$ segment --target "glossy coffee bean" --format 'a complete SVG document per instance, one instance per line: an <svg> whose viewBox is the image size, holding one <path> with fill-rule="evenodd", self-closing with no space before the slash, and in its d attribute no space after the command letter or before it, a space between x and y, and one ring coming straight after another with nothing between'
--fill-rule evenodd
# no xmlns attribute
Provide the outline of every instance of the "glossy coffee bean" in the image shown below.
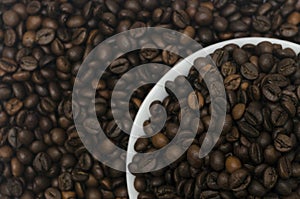
<svg viewBox="0 0 300 199"><path fill-rule="evenodd" d="M283 179L287 179L291 176L292 172L292 168L290 160L286 157L282 157L278 160L278 164L277 167L279 176Z"/></svg>

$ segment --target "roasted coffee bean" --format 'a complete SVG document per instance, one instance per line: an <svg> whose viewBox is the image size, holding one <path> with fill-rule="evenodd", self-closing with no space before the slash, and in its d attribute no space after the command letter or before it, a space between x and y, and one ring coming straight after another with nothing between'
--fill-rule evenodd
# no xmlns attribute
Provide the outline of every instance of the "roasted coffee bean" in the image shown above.
<svg viewBox="0 0 300 199"><path fill-rule="evenodd" d="M84 28L80 28L78 29L73 33L72 38L72 43L76 45L80 45L86 40L87 36L87 34L88 34L86 29Z"/></svg>
<svg viewBox="0 0 300 199"><path fill-rule="evenodd" d="M227 90L234 90L238 89L239 85L240 87L241 80L241 76L237 74L234 74L227 76L224 81L224 85Z"/></svg>
<svg viewBox="0 0 300 199"><path fill-rule="evenodd" d="M283 134L278 134L275 139L274 141L274 145L277 150L281 152L286 152L290 151L293 147L293 142L291 138L287 135Z"/></svg>
<svg viewBox="0 0 300 199"><path fill-rule="evenodd" d="M174 46L172 47L168 46L170 47L168 47L163 51L162 56L163 61L167 64L168 64L172 65L176 63L179 58L179 57L177 53L178 49L175 47Z"/></svg>
<svg viewBox="0 0 300 199"><path fill-rule="evenodd" d="M8 179L8 180L6 185L10 194L10 196L15 197L20 197L24 191L24 187L22 186L24 186L21 180L17 178L12 178Z"/></svg>
<svg viewBox="0 0 300 199"><path fill-rule="evenodd" d="M82 182L88 180L89 176L87 175L89 174L79 168L77 168L73 170L72 173L72 179L77 182Z"/></svg>
<svg viewBox="0 0 300 199"><path fill-rule="evenodd" d="M292 74L296 71L296 64L294 60L290 58L288 58L281 60L278 64L278 69L277 69L279 74L281 74L285 76L288 76Z"/></svg>
<svg viewBox="0 0 300 199"><path fill-rule="evenodd" d="M225 167L226 165L226 170L230 173L232 173L237 170L241 168L242 165L240 160L236 157L234 156L230 156L226 158Z"/></svg>
<svg viewBox="0 0 300 199"><path fill-rule="evenodd" d="M252 143L250 148L249 150L249 154L251 158L254 163L258 164L262 163L263 159L263 153L262 148L259 144L255 143Z"/></svg>
<svg viewBox="0 0 300 199"><path fill-rule="evenodd" d="M258 137L260 133L255 127L244 121L238 123L239 128L244 135L248 137Z"/></svg>
<svg viewBox="0 0 300 199"><path fill-rule="evenodd" d="M102 198L102 195L100 191L94 188L90 188L86 191L85 196L85 198L90 199L97 199L95 198L100 199Z"/></svg>
<svg viewBox="0 0 300 199"><path fill-rule="evenodd" d="M5 104L5 108L6 112L10 115L15 115L23 106L23 102L17 99L17 98L13 98L11 99Z"/></svg>
<svg viewBox="0 0 300 199"><path fill-rule="evenodd" d="M260 68L263 72L269 72L272 68L274 64L274 56L273 58L272 54L263 54L259 57L258 62L258 64Z"/></svg>
<svg viewBox="0 0 300 199"><path fill-rule="evenodd" d="M46 190L44 193L45 198L48 199L60 199L62 198L61 193L59 190L53 187L51 187L47 189Z"/></svg>
<svg viewBox="0 0 300 199"><path fill-rule="evenodd" d="M275 84L268 84L263 86L262 91L263 94L266 99L272 102L275 102L279 100L282 94L282 92L280 88L277 84L273 83Z"/></svg>
<svg viewBox="0 0 300 199"><path fill-rule="evenodd" d="M55 36L55 31L53 29L47 28L46 28L39 30L36 34L36 39L38 43L38 44L42 45L46 45L50 43L54 40Z"/></svg>
<svg viewBox="0 0 300 199"><path fill-rule="evenodd" d="M162 148L168 144L169 142L168 138L163 134L162 133L158 133L151 138L151 139L153 146L159 149Z"/></svg>
<svg viewBox="0 0 300 199"><path fill-rule="evenodd" d="M19 16L15 11L11 10L8 10L4 12L2 16L2 19L5 25L13 27L17 25L18 25L19 21L20 21L20 17Z"/></svg>
<svg viewBox="0 0 300 199"><path fill-rule="evenodd" d="M116 74L122 74L126 71L127 71L129 67L129 63L127 59L125 58L120 58L112 62L109 68L111 72L115 73Z"/></svg>
<svg viewBox="0 0 300 199"><path fill-rule="evenodd" d="M17 65L15 61L11 59L6 58L2 58L1 60L0 58L0 69L6 72L11 73L17 70Z"/></svg>
<svg viewBox="0 0 300 199"><path fill-rule="evenodd" d="M210 25L213 20L213 16L212 11L205 7L200 7L195 15L195 21L198 25L203 26Z"/></svg>
<svg viewBox="0 0 300 199"><path fill-rule="evenodd" d="M274 126L283 126L286 122L288 119L288 114L285 110L280 107L278 107L274 109L271 114L271 121Z"/></svg>
<svg viewBox="0 0 300 199"><path fill-rule="evenodd" d="M224 169L225 163L225 159L224 154L220 151L215 151L210 154L210 165L214 170L219 171Z"/></svg>
<svg viewBox="0 0 300 199"><path fill-rule="evenodd" d="M281 26L279 30L281 35L282 36L288 38L295 36L298 32L298 30L297 26L290 24L284 24L282 25Z"/></svg>
<svg viewBox="0 0 300 199"><path fill-rule="evenodd" d="M249 193L254 196L260 197L264 196L267 192L266 188L259 182L256 180L252 180L248 188Z"/></svg>
<svg viewBox="0 0 300 199"><path fill-rule="evenodd" d="M51 159L49 155L47 153L41 152L42 153L38 153L35 158L33 162L33 165L36 170L36 171L41 172L45 172L49 170L51 166Z"/></svg>
<svg viewBox="0 0 300 199"><path fill-rule="evenodd" d="M253 64L249 62L244 63L241 67L241 73L245 78L249 80L253 80L257 78L258 76L258 71L257 67Z"/></svg>
<svg viewBox="0 0 300 199"><path fill-rule="evenodd" d="M216 30L220 32L226 31L226 30L228 26L228 20L227 22L226 18L217 16L217 17L214 18L213 26L215 30Z"/></svg>
<svg viewBox="0 0 300 199"><path fill-rule="evenodd" d="M246 169L240 169L235 171L230 175L229 180L229 186L231 190L236 191L241 191L247 188L251 181L251 177L249 173Z"/></svg>
<svg viewBox="0 0 300 199"><path fill-rule="evenodd" d="M264 171L263 180L263 184L266 188L270 189L274 187L276 185L278 177L278 175L275 168L271 167L269 167Z"/></svg>
<svg viewBox="0 0 300 199"><path fill-rule="evenodd" d="M232 111L232 115L234 120L239 120L243 115L245 111L246 106L244 105L246 104L239 103L241 104L237 104L233 107Z"/></svg>
<svg viewBox="0 0 300 199"><path fill-rule="evenodd" d="M58 177L58 186L61 191L68 191L72 189L73 187L73 183L71 174L67 172L63 173Z"/></svg>
<svg viewBox="0 0 300 199"><path fill-rule="evenodd" d="M85 19L80 15L74 15L70 17L69 18L66 22L67 27L72 28L77 28L83 26L84 22L85 24Z"/></svg>
<svg viewBox="0 0 300 199"><path fill-rule="evenodd" d="M199 157L200 148L196 145L191 145L188 150L187 153L187 159L190 165L196 168L200 168L202 164L202 160Z"/></svg>
<svg viewBox="0 0 300 199"><path fill-rule="evenodd" d="M22 57L20 61L20 65L22 69L29 71L32 71L37 68L38 64L38 62L34 57L30 56L24 56L26 57Z"/></svg>
<svg viewBox="0 0 300 199"><path fill-rule="evenodd" d="M17 37L16 33L13 29L9 28L11 29L7 29L4 33L4 43L5 45L10 47L14 46L15 42L16 44Z"/></svg>
<svg viewBox="0 0 300 199"><path fill-rule="evenodd" d="M271 28L271 23L270 19L266 18L268 17L262 16L257 16L257 17L253 19L252 25L255 30L262 33L268 32Z"/></svg>
<svg viewBox="0 0 300 199"><path fill-rule="evenodd" d="M233 58L237 63L237 64L241 65L247 62L248 61L248 57L247 52L239 48L235 48L237 49L234 49L233 54Z"/></svg>
<svg viewBox="0 0 300 199"><path fill-rule="evenodd" d="M188 14L183 10L175 10L172 17L174 24L180 28L185 28L190 22L190 20Z"/></svg>
<svg viewBox="0 0 300 199"><path fill-rule="evenodd" d="M18 130L17 128L13 128L9 130L8 131L7 140L12 147L14 148L18 148L20 147L22 143L20 141L18 137Z"/></svg>
<svg viewBox="0 0 300 199"><path fill-rule="evenodd" d="M223 63L221 67L221 71L223 75L224 77L225 75L225 77L230 75L235 74L237 69L235 64L232 62L228 61L224 63Z"/></svg>
<svg viewBox="0 0 300 199"><path fill-rule="evenodd" d="M282 156L284 157L279 158L277 166L279 176L283 179L287 179L291 176L292 172L292 166L290 161L286 156Z"/></svg>

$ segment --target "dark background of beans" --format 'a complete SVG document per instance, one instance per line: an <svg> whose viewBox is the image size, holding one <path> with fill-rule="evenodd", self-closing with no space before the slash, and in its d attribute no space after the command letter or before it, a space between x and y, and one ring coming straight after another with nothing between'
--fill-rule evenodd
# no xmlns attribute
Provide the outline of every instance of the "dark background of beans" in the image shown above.
<svg viewBox="0 0 300 199"><path fill-rule="evenodd" d="M201 2L194 0L189 1L153 0L119 0L96 1L78 0L40 1L18 0L0 0L0 79L0 98L1 102L0 113L0 198L52 198L127 198L125 174L109 168L93 159L91 155L82 146L73 123L71 109L71 94L73 82L82 61L95 46L109 36L128 29L149 26L158 26L178 30L193 38L204 46L226 39L248 36L257 36L276 37L300 43L299 18L300 2L295 0L270 0L265 3L261 0L243 1L220 0ZM131 67L144 63L153 62L173 65L180 59L168 60L165 53L155 50L150 53L144 50L130 53L119 60L121 67L110 67L105 75L100 81L95 83L98 89L96 107L100 122L109 137L117 144L126 148L128 139L117 127L111 115L109 99L116 80ZM151 84L136 91L132 99L131 110L133 118L147 91L151 88ZM103 51L102 57L109 56L109 51Z"/></svg>

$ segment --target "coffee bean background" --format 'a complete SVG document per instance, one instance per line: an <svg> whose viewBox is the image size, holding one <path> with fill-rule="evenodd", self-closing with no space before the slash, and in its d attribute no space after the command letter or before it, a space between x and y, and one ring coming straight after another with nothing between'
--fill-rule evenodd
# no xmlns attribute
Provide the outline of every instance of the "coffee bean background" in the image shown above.
<svg viewBox="0 0 300 199"><path fill-rule="evenodd" d="M165 168L142 174L137 174L134 183L135 188L139 193L138 198L227 198L300 198L300 179L296 171L299 163L299 151L300 97L298 92L300 88L299 74L300 70L300 55L288 48L284 49L280 44L272 44L268 42L262 42L257 45L247 44L240 48L235 44L229 44L211 54L212 59L218 57L219 69L225 67L232 73L223 75L227 98L227 110L222 133L212 151L204 158L199 158L199 153L204 137L208 136L207 142L212 142L214 138L211 134L206 133L213 118L210 94L203 78L215 78L212 76L202 77L196 69L205 70L205 75L210 74L209 58L197 58L187 77L179 76L173 81L166 82L165 86L169 95L162 102L156 101L151 105L158 104L163 105L167 113L167 120L163 128L156 134L147 138L139 138L136 142L134 148L138 153L149 153L160 149L175 141L170 149L163 153L161 158L156 157L149 163L144 165L145 160L135 155L129 168L133 173L136 167L151 169L172 157L178 157L188 139L192 139L190 135L195 134L192 144L184 154L176 161ZM162 116L159 112L154 110L150 119L144 123L153 125L144 129L146 134L153 133ZM187 96L179 95L187 89L182 83L186 78L195 89ZM263 72L265 60L272 59L272 67L267 72ZM173 139L177 133L184 138L177 140ZM195 112L200 111L200 121ZM287 63L282 71L282 63ZM195 104L199 104L199 109L195 108ZM182 113L185 120L181 121ZM234 66L235 70L227 68ZM283 54L278 52L289 52ZM175 89L172 93L171 88Z"/></svg>
<svg viewBox="0 0 300 199"><path fill-rule="evenodd" d="M117 33L137 27L156 26L177 30L193 38L204 46L220 41L239 37L252 36L276 37L300 43L300 3L296 0L269 0L265 2L261 0L244 1L240 0L218 0L208 1L188 0L160 0L104 0L95 1L79 0L38 1L34 0L0 0L0 101L0 174L0 198L9 198L59 198L127 198L125 174L107 167L94 159L84 148L79 138L73 123L71 96L72 88L76 74L83 60L94 47L106 38ZM112 90L118 78L132 67L150 62L174 65L181 59L177 56L170 56L168 51L160 51L147 48L122 56L111 65L102 79L94 83L97 88L96 108L99 121L110 139L120 147L127 148L128 136L119 129L112 118L110 100ZM282 89L290 85L283 76L289 78L296 70L292 61L293 53L289 50L275 50L281 61L275 69L271 61L278 62L270 55L273 51L270 44L261 49L263 57L259 57L260 72L255 70L255 58L249 63L245 53L234 60L243 67L241 77L231 76L225 81L231 89L240 87L235 84L245 78L250 81L256 79L262 71L266 73L275 70L280 76L275 75L264 80L268 82L277 81L277 86L268 83L261 92L266 99L276 103L284 96ZM265 125L270 129L275 125L280 125L300 111L288 102L282 102L281 108L274 109L273 114L266 111L262 114L271 114L270 122ZM281 143L293 143L294 138L283 136L279 132L273 147L268 147L268 153L276 153L267 160L274 163L281 156L277 149L290 151L289 146ZM134 117L144 97L152 86L148 85L136 91L132 97L130 108L132 117ZM286 169L287 159L281 159L282 170L279 175L285 178L276 185L283 193L294 188L286 183L286 176L290 175ZM230 63L224 63L217 61L224 76L236 74L240 69ZM248 131L252 127L242 121L240 125L246 134L256 136L258 132ZM159 141L158 146L163 146L167 141L167 137L163 133L154 139ZM236 108L235 118L240 119L243 115L243 105ZM174 192L172 187L160 187L159 191L162 198L165 192ZM259 99L258 88L249 86L255 100ZM193 180L188 180L187 185L182 184L188 192L192 189ZM240 104L246 104L246 95L242 92L237 95L241 99ZM103 58L111 56L109 48L100 53ZM250 121L261 122L259 118L252 118L252 112L248 109ZM132 44L123 37L121 44L125 47ZM292 171L298 175L298 166L292 164ZM208 191L206 197L216 197L214 191ZM193 154L199 149L193 146L189 153ZM243 169L237 176L247 176ZM261 187L258 181L250 181L255 185ZM175 133L171 124L169 134ZM86 121L85 126L90 127L91 122ZM232 140L237 136L235 131L232 136ZM138 184L145 186L142 179ZM274 173L271 167L267 172ZM255 145L253 151L259 151ZM299 98L300 89L296 90ZM235 162L236 168L241 163ZM152 197L146 194L143 198ZM214 173L210 179L216 178ZM222 174L225 180L227 174ZM290 121L285 125L291 125Z"/></svg>

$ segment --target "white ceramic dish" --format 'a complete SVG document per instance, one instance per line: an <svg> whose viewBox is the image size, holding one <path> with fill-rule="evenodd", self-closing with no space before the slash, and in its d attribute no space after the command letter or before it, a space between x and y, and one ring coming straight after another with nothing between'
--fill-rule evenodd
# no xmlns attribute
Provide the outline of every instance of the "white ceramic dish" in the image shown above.
<svg viewBox="0 0 300 199"><path fill-rule="evenodd" d="M130 173L127 166L131 163L133 156L137 153L134 149L134 145L138 137L139 137L143 134L140 133L145 120L149 119L150 115L149 110L151 103L157 100L163 100L167 95L167 94L164 88L165 82L174 80L177 76L182 75L187 75L192 65L189 63L193 63L196 58L200 57L204 57L212 53L217 49L222 47L228 44L233 43L242 46L246 44L257 44L261 42L266 41L277 44L281 44L283 48L289 48L293 49L296 53L300 53L300 45L290 42L282 40L270 38L251 37L245 38L234 39L222 42L209 46L198 51L189 56L185 60L180 62L164 75L149 93L144 100L137 114L132 127L127 152L127 161L126 159L127 170L126 175L128 192L130 199L137 199L138 193L134 187L134 180L135 176Z"/></svg>

